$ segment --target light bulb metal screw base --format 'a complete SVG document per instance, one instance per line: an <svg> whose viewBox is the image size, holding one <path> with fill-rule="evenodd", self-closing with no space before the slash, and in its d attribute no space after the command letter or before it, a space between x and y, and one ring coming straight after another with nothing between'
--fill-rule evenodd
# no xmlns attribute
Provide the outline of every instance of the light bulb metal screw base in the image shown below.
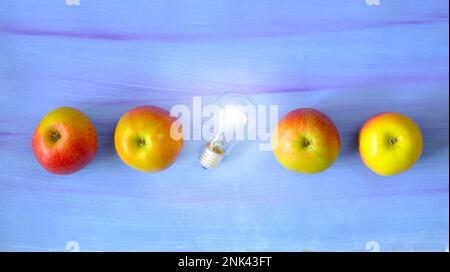
<svg viewBox="0 0 450 272"><path fill-rule="evenodd" d="M216 167L220 162L224 156L224 152L218 148L214 147L209 144L207 144L203 149L200 155L199 159L200 163L203 168L208 169Z"/></svg>

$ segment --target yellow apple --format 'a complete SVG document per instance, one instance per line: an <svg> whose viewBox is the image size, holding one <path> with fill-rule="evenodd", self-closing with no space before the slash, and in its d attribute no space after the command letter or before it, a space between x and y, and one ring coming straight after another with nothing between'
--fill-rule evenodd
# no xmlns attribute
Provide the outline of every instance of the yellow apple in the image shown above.
<svg viewBox="0 0 450 272"><path fill-rule="evenodd" d="M114 139L116 150L119 156L124 163L133 168L145 172L156 172L164 170L173 164L176 160L182 148L183 143L183 139L174 139L171 134L171 128L173 123L178 123L175 127L179 127L179 134L182 135L181 126L178 122L175 117L170 116L169 112L159 107L153 106L139 106L127 112L122 116L117 125L115 131Z"/></svg>
<svg viewBox="0 0 450 272"><path fill-rule="evenodd" d="M388 112L376 115L367 120L360 130L359 141L359 148L361 159L369 169L378 174L384 176L391 176L405 171L415 164L422 152L423 146L423 141L421 131L415 122L406 116L399 113Z"/></svg>
<svg viewBox="0 0 450 272"><path fill-rule="evenodd" d="M315 109L307 108L293 110L281 119L273 133L272 140L273 152L276 158L283 167L291 171L308 174L312 174L321 172L327 169L334 163L338 156L340 149L340 137L337 129L331 119L325 114Z"/></svg>

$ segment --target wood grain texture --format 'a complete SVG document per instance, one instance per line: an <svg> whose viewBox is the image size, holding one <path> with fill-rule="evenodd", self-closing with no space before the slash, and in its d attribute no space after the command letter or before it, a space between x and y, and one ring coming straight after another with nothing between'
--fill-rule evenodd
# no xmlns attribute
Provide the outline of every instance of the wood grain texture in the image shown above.
<svg viewBox="0 0 450 272"><path fill-rule="evenodd" d="M82 251L304 251L365 251L367 241L377 241L381 251L442 251L449 246L449 83L448 0L427 1L413 0L381 1L381 6L368 6L364 0L329 1L110 1L80 1L80 6L67 6L64 0L49 1L1 0L0 14L0 251L63 251L67 241L78 241ZM214 172L200 169L197 160L203 142L187 141L177 163L166 171L155 174L139 173L125 166L114 152L113 133L117 121L124 112L139 104L155 104L169 109L174 104L192 104L192 96L202 96L205 101L213 101L215 95L232 90L248 93L257 104L279 104L280 116L297 107L315 107L325 112L335 121L342 138L342 151L336 164L324 173L311 176L285 172L270 152L259 152L256 141L238 147ZM54 176L41 169L31 152L31 135L37 123L49 110L64 105L76 106L90 116L98 129L100 145L96 160L83 170L71 176ZM357 152L356 139L359 127L369 116L383 111L399 111L416 120L422 129L425 141L423 157L409 172L390 178L377 177L362 165Z"/></svg>

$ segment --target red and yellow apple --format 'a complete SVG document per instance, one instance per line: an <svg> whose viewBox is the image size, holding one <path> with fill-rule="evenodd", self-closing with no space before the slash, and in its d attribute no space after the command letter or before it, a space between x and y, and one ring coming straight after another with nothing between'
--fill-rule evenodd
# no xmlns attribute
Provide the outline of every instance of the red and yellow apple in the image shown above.
<svg viewBox="0 0 450 272"><path fill-rule="evenodd" d="M272 135L272 146L274 154L276 158L282 166L289 170L297 172L310 174L322 172L331 166L337 158L340 150L340 137L338 131L330 118L325 114L315 109L307 108L293 110L280 120Z"/></svg>
<svg viewBox="0 0 450 272"><path fill-rule="evenodd" d="M80 170L92 161L96 154L98 143L97 133L96 129L88 117L82 112L77 109L69 107L60 107L48 113L41 121L35 130L32 139L32 149L39 163L48 171L55 174L69 174Z"/></svg>
<svg viewBox="0 0 450 272"><path fill-rule="evenodd" d="M360 130L359 141L359 149L361 158L365 165L374 172L383 176L391 176L405 171L411 167L419 158L422 152L423 146L423 141L421 131L415 122L406 116L399 113L389 112L385 112L374 116L367 120Z"/></svg>
<svg viewBox="0 0 450 272"><path fill-rule="evenodd" d="M164 170L173 164L177 158L182 148L183 142L181 131L181 126L175 118L170 116L169 112L159 107L153 106L139 106L127 112L122 116L117 125L115 131L114 139L116 150L119 156L124 163L133 168L145 172L156 172ZM176 139L171 133L171 129L176 126L179 130Z"/></svg>

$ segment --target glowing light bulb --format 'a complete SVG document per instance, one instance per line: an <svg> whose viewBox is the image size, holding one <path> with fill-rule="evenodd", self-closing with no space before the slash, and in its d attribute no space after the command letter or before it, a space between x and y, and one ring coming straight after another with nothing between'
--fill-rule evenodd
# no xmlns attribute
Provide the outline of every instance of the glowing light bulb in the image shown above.
<svg viewBox="0 0 450 272"><path fill-rule="evenodd" d="M202 167L208 169L216 167L220 162L224 156L228 154L233 147L240 141L244 140L245 132L248 122L246 110L246 107L251 105L250 100L244 95L236 93L230 93L219 97L215 104L218 108L218 112L214 121L214 134L204 147L200 155L199 160Z"/></svg>

